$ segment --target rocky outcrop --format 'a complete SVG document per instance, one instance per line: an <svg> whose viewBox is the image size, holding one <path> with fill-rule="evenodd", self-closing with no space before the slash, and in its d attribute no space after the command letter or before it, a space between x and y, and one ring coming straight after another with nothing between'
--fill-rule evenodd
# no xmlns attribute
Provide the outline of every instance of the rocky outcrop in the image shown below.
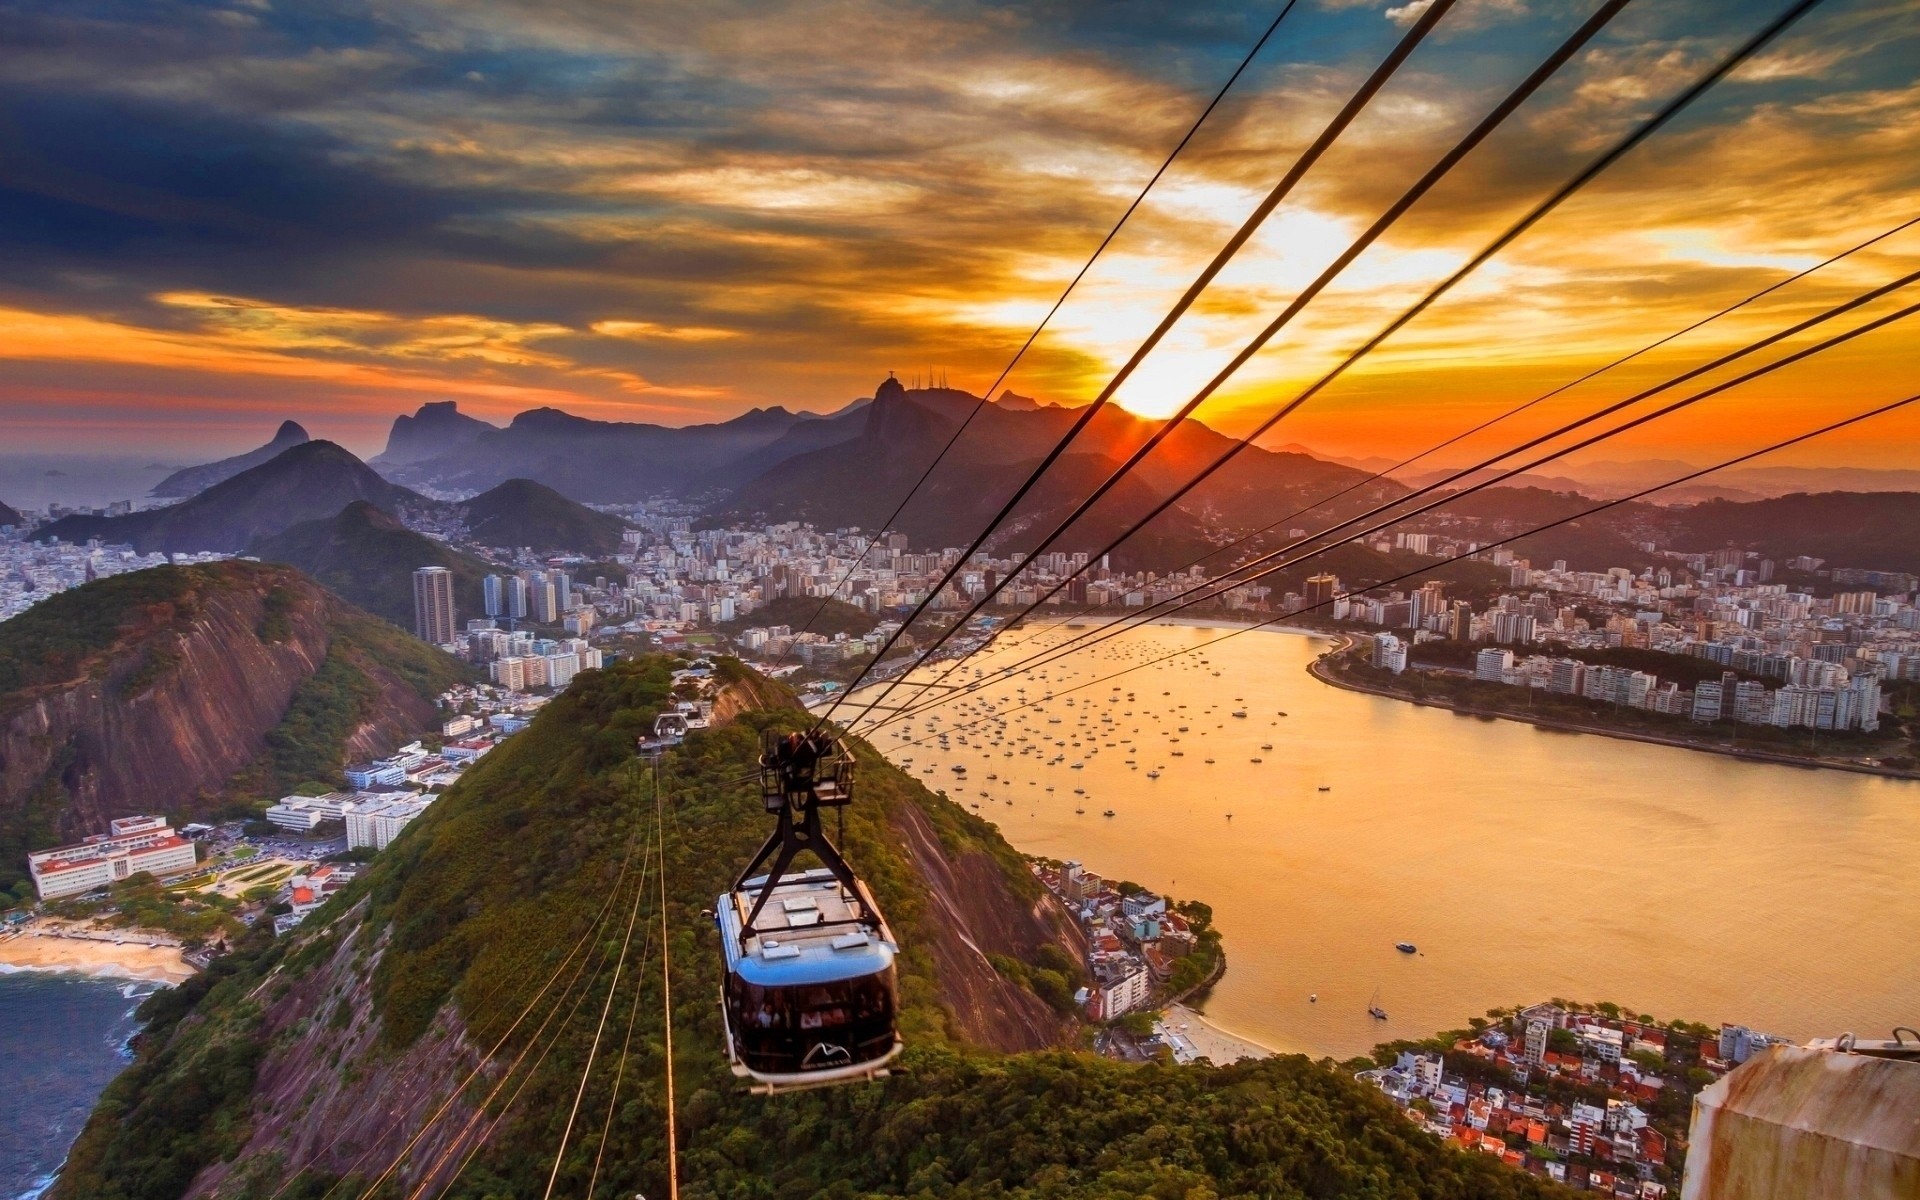
<svg viewBox="0 0 1920 1200"><path fill-rule="evenodd" d="M941 981L942 997L955 1030L970 1043L1003 1052L1035 1050L1070 1042L1077 1025L1054 1011L1034 993L995 970L990 954L1031 962L1041 946L1055 945L1076 961L1084 957L1081 942L1069 918L1052 894L1042 890L1031 902L1016 894L1000 862L980 849L954 850L944 845L924 812L914 802L899 804L891 814L893 827L924 885L929 910L921 925Z"/></svg>
<svg viewBox="0 0 1920 1200"><path fill-rule="evenodd" d="M103 832L110 817L155 811L186 819L208 812L228 780L261 757L299 689L341 646L344 623L370 619L294 570L261 564L232 562L178 569L180 587L166 600L156 600L151 592L110 616L120 632L69 667L67 678L39 680L0 697L0 829L34 829L37 843ZM355 665L378 694L348 738L348 753L383 753L432 721L435 706L399 675L355 652ZM68 594L48 602L48 606L113 605L117 578ZM34 633L30 623L14 636Z"/></svg>
<svg viewBox="0 0 1920 1200"><path fill-rule="evenodd" d="M273 976L263 986L260 1037L271 1046L258 1067L247 1147L231 1161L216 1162L195 1179L186 1197L230 1195L245 1188L255 1170L288 1167L325 1179L361 1171L369 1179L410 1151L400 1184L428 1188L450 1177L455 1158L445 1151L474 1132L476 1109L498 1082L499 1071L474 1074L482 1059L454 1005L444 1007L429 1030L400 1054L379 1053L382 1022L360 992L364 973L377 968L387 942L359 922L366 915L364 902L313 941L326 958L294 988ZM351 1073L337 1069L342 1061L357 1064Z"/></svg>

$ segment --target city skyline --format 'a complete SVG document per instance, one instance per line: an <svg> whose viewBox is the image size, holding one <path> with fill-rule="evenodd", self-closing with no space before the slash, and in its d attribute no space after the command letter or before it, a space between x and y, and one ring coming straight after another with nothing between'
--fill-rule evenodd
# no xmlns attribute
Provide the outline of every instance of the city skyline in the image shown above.
<svg viewBox="0 0 1920 1200"><path fill-rule="evenodd" d="M0 430L20 451L112 450L177 458L249 447L284 416L364 452L376 449L392 416L443 398L494 422L542 405L605 419L697 424L769 404L826 412L866 394L883 371L942 372L957 387L982 390L1278 7L1209 6L1191 11L874 3L697 8L649 22L589 2L534 10L405 4L376 18L332 6L289 15L267 6L17 6L0 75L14 117L3 176L11 270L0 298ZM1919 94L1909 66L1920 17L1912 4L1833 0L1273 435L1333 455L1408 454L1909 219ZM1764 15L1731 1L1630 7L1597 41L1401 223L1198 416L1238 433L1398 312L1526 207L1755 29ZM1421 6L1303 0L1007 385L1054 402L1084 403ZM1177 405L1580 18L1590 6L1477 0L1455 10L1118 398L1155 416ZM1612 457L1711 457L1911 386L1916 342L1896 326L1621 441ZM1908 230L1537 414L1542 422L1664 376L1913 269L1920 231ZM1791 462L1882 467L1920 466L1920 419L1904 415L1804 448Z"/></svg>

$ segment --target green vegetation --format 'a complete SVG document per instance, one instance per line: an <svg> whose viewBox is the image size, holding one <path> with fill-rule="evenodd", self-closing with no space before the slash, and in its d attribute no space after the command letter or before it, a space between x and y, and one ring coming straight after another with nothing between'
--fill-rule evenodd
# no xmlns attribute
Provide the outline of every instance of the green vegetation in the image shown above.
<svg viewBox="0 0 1920 1200"><path fill-rule="evenodd" d="M731 634L737 634L747 628L786 625L797 633L803 629L830 638L840 633L852 638L861 637L877 625L878 619L857 606L832 598L797 597L789 596L774 600L749 614L721 624L716 628Z"/></svg>
<svg viewBox="0 0 1920 1200"><path fill-rule="evenodd" d="M445 566L453 575L456 612L476 616L481 610L481 579L492 569L487 563L406 528L399 520L365 501L355 501L330 518L298 524L253 543L248 552L264 560L293 565L354 604L407 630L413 627L412 571L423 566Z"/></svg>
<svg viewBox="0 0 1920 1200"><path fill-rule="evenodd" d="M994 954L987 956L995 971L1028 989L1064 1017L1077 1012L1073 997L1085 974L1080 964L1058 947L1047 945L1038 948L1033 964L1005 955Z"/></svg>
<svg viewBox="0 0 1920 1200"><path fill-rule="evenodd" d="M170 892L149 874L140 873L112 886L108 903L118 910L109 923L117 927L158 931L197 941L210 941L217 937L234 938L244 932L245 926L233 914L234 902L214 893L178 895Z"/></svg>
<svg viewBox="0 0 1920 1200"><path fill-rule="evenodd" d="M122 648L165 629L185 629L197 611L194 593L210 568L162 567L109 577L51 597L0 625L0 715L26 703L25 690L104 672Z"/></svg>
<svg viewBox="0 0 1920 1200"><path fill-rule="evenodd" d="M589 508L538 482L523 479L510 479L462 505L470 536L481 545L510 548L529 547L539 551L562 550L597 557L611 557L619 552L628 523L618 518Z"/></svg>
<svg viewBox="0 0 1920 1200"><path fill-rule="evenodd" d="M381 621L362 614L340 613L333 620L333 639L321 666L298 687L280 724L266 735L267 751L229 784L229 795L258 799L282 796L303 785L345 786L341 772L345 747L358 727L379 717L386 701L375 671L396 676L428 703L470 673L460 662Z"/></svg>
<svg viewBox="0 0 1920 1200"><path fill-rule="evenodd" d="M419 1037L445 1002L456 1005L476 1046L499 1039L576 942L598 955L577 995L604 1002L604 962L619 940L593 921L638 900L641 929L658 929L657 881L628 868L627 848L652 840L656 795L662 804L683 1191L688 1197L1047 1196L1473 1197L1494 1200L1559 1194L1483 1156L1457 1154L1411 1126L1373 1088L1299 1056L1224 1067L1130 1066L1066 1050L1004 1057L967 1048L953 1029L928 945L930 905L893 824L911 807L931 820L943 845L988 847L1019 897L1039 884L986 824L933 795L862 746L861 800L846 812L843 845L900 934L905 1072L879 1084L767 1098L745 1096L726 1068L720 1040L718 938L703 913L767 832L756 794L744 783L763 727L788 728L806 720L796 709L761 711L690 737L655 776L637 766L631 747L669 691L670 660L651 655L583 676L524 732L487 757L283 949L254 947L223 962L224 977L150 1006L157 1029L87 1126L56 1196L156 1199L178 1195L193 1171L241 1145L249 1128L244 1099L266 1030L252 992L276 964L285 970L266 996L293 996L354 921L366 921L360 945L386 944L372 972L372 1001L384 1034L374 1062ZM660 949L653 941L608 1010L609 1028L636 1027L616 1119L611 1123L595 1196L666 1193ZM594 1027L576 1019L529 1061L526 1087L479 1156L446 1194L462 1200L541 1193ZM311 1174L280 1194L282 1161L272 1154L237 1166L222 1195L317 1197L341 1180ZM560 1164L561 1191L582 1195L598 1154L598 1120ZM595 1071L580 1112L607 1113L613 1071ZM1034 979L1059 967L1038 955L1014 969ZM323 1027L330 1000L318 995L308 1016ZM371 1180L372 1169L334 1192L353 1195Z"/></svg>
<svg viewBox="0 0 1920 1200"><path fill-rule="evenodd" d="M1208 984L1225 965L1221 934L1212 927L1212 911L1209 905L1191 900L1175 904L1175 911L1188 920L1196 938L1196 946L1191 952L1175 961L1167 986L1168 995L1184 997Z"/></svg>

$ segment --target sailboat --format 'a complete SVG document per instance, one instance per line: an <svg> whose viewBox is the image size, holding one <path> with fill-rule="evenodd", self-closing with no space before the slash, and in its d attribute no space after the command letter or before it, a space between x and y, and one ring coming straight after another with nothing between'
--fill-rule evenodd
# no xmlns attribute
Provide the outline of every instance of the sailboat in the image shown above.
<svg viewBox="0 0 1920 1200"><path fill-rule="evenodd" d="M1368 1011L1369 1015L1376 1020L1384 1021L1388 1019L1388 1014L1378 1006L1378 987L1369 1001Z"/></svg>

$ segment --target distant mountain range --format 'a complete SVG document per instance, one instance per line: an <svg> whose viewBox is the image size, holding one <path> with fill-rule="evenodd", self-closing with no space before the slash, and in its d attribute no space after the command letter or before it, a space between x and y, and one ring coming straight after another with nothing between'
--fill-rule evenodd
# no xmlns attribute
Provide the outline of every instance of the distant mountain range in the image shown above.
<svg viewBox="0 0 1920 1200"><path fill-rule="evenodd" d="M283 422L272 439L266 444L246 453L212 463L182 469L168 476L151 489L151 494L158 497L191 497L244 471L269 461L291 448L308 442L310 438L306 430L296 422L289 420Z"/></svg>
<svg viewBox="0 0 1920 1200"><path fill-rule="evenodd" d="M413 416L401 415L395 419L385 451L370 462L381 468L393 469L439 456L466 446L485 433L498 430L496 426L459 412L455 401L425 403Z"/></svg>
<svg viewBox="0 0 1920 1200"><path fill-rule="evenodd" d="M303 441L260 464L244 470L178 504L115 517L69 515L39 530L37 537L80 543L92 538L131 545L142 553L211 551L240 554L259 538L270 536L301 522L331 518L354 501L365 501L390 513L407 504L431 505L423 496L387 481L345 449L329 441Z"/></svg>
<svg viewBox="0 0 1920 1200"><path fill-rule="evenodd" d="M709 510L709 522L807 520L822 526L872 526L890 512L978 407L978 413L893 526L921 548L965 545L1080 415L1077 409L1029 404L981 406L971 394L949 389L910 390L889 379L877 391L853 439L786 458ZM1264 525L1365 479L1364 473L1302 455L1250 448L1154 521L1115 556L1120 564L1166 567L1191 559L1219 537L1219 530ZM1102 410L989 544L999 553L1030 549L1158 427L1117 407ZM1198 421L1187 421L1056 544L1063 551L1091 551L1101 547L1234 444ZM1332 510L1347 513L1366 501L1403 490L1369 483L1340 498Z"/></svg>
<svg viewBox="0 0 1920 1200"><path fill-rule="evenodd" d="M517 478L460 504L433 500L391 482L332 441L303 442L176 505L119 516L71 515L38 530L39 539L83 542L92 538L131 545L141 552L187 552L258 553L256 546L315 548L318 544L313 528L288 543L277 538L303 525L330 524L361 505L391 517L408 513L464 520L481 544L601 556L617 551L626 522L583 506L538 483ZM426 555L414 567L436 561L429 549L439 544L412 534L415 549ZM310 569L314 560L296 557L289 560ZM358 528L367 529L365 512L357 512Z"/></svg>
<svg viewBox="0 0 1920 1200"><path fill-rule="evenodd" d="M451 406L430 405L411 417L397 418L386 451L375 460L396 482L454 492L480 492L514 478L532 479L584 503L637 502L655 496L730 491L788 456L851 438L861 427L858 406L827 417L777 407L757 409L722 423L679 427L591 420L548 408L521 413L503 430L458 414Z"/></svg>
<svg viewBox="0 0 1920 1200"><path fill-rule="evenodd" d="M398 419L382 462L391 480L330 441L302 442L171 507L116 517L70 516L40 530L41 537L130 543L142 551L246 551L299 564L374 611L409 622L392 578L354 580L348 562L357 553L398 570L441 560L447 550L430 539L404 540L405 526L348 507L360 503L389 517L416 514L463 522L481 546L611 557L627 524L580 501L662 495L707 502L699 522L707 526L803 521L824 527L875 527L916 487L893 526L921 550L964 545L1083 412L1008 394L993 404L953 388L909 389L889 378L872 397L824 417L763 408L728 422L682 429L587 420L546 408L522 414L503 430L465 416L447 401ZM1630 503L1527 540L1517 551L1540 560L1598 568L1646 561L1646 542L1703 553L1738 544L1777 559L1805 553L1846 565L1895 570L1920 569L1920 543L1906 532L1920 516L1920 492L1829 491L1680 504ZM1293 528L1319 529L1407 492L1409 484L1372 478L1379 464L1343 465L1290 447L1247 449L1114 552L1116 567L1173 570L1233 537L1274 526L1257 545L1272 547ZM1605 487L1566 475L1527 476L1460 500L1419 521L1485 543L1687 470L1683 462L1589 464ZM1029 550L1159 426L1116 407L1101 411L987 544L998 554ZM1066 552L1099 550L1235 444L1198 421L1187 421L1054 546ZM1840 476L1890 484L1920 472L1838 472L1781 467L1751 478L1768 486ZM432 500L395 479L440 489L486 484L467 501ZM924 481L921 476L951 441L952 448Z"/></svg>

